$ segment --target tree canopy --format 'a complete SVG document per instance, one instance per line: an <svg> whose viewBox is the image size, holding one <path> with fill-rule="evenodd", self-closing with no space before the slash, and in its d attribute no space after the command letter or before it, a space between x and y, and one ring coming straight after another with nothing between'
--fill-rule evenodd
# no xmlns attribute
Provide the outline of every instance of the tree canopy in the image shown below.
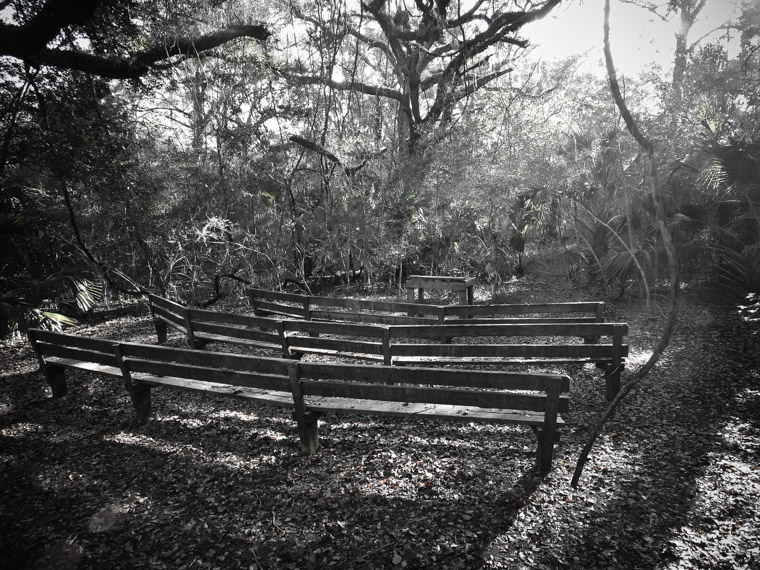
<svg viewBox="0 0 760 570"><path fill-rule="evenodd" d="M210 51L238 38L252 38L263 42L272 34L265 26L257 23L230 25L209 32L192 35L182 25L174 26L173 34L160 37L148 37L136 22L141 20L146 23L161 17L160 11L149 3L126 0L107 2L100 0L84 0L73 2L62 0L26 1L5 0L0 5L3 10L12 9L12 23L0 22L0 56L10 56L34 67L47 66L78 71L112 79L136 79L154 70L164 70L189 58L206 56Z"/></svg>
<svg viewBox="0 0 760 570"><path fill-rule="evenodd" d="M200 304L212 302L246 281L271 287L294 282L307 289L335 283L396 284L410 271L477 275L497 295L505 282L535 268L551 268L575 286L598 286L610 296L651 291L666 278L666 260L648 181L646 153L629 137L604 77L583 71L578 57L540 62L521 33L558 7L560 1L345 1L252 3L247 1L81 2L10 0L0 3L0 180L3 301L15 307L46 307L97 284L105 294L151 290ZM637 2L638 8L682 23L672 46L672 66L618 79L620 91L637 125L657 149L658 190L686 279L719 273L722 286L740 294L760 287L758 209L758 7L749 1L713 36L691 37L705 4L698 0Z"/></svg>

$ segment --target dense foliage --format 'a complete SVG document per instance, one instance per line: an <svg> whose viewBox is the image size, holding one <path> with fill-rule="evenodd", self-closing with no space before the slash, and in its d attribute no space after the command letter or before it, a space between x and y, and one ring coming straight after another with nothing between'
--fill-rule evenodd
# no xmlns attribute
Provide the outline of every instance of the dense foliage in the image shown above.
<svg viewBox="0 0 760 570"><path fill-rule="evenodd" d="M453 1L295 2L173 2L88 2L92 13L74 14L39 46L0 58L0 297L6 330L30 310L69 301L85 310L99 294L139 294L147 289L197 304L209 304L242 282L272 287L293 283L310 290L326 283L398 283L407 272L470 273L498 288L502 282L537 264L549 264L577 284L601 283L614 295L630 289L646 292L663 281L665 260L647 186L644 157L621 123L604 78L582 73L576 60L536 64L519 35L520 28L551 10L559 2L495 2L474 4L471 13ZM760 131L760 8L746 1L739 19L728 26L739 39L739 51L730 55L722 38L687 43L702 1L663 2L640 5L682 19L673 69L624 80L625 98L655 143L667 218L687 279L718 273L725 287L742 294L760 289ZM42 16L61 7L55 0L3 1L4 29L20 34L39 30ZM120 80L100 68L82 69L82 52L104 65L131 65L132 79ZM256 40L238 30L243 22L263 22ZM146 60L162 44L165 59ZM182 50L191 37L199 51Z"/></svg>

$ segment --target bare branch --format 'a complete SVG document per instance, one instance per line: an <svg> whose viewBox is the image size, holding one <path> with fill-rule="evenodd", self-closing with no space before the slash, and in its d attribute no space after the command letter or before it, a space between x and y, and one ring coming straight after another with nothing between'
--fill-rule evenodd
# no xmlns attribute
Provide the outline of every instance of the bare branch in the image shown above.
<svg viewBox="0 0 760 570"><path fill-rule="evenodd" d="M339 82L331 79L314 76L305 76L290 74L286 74L287 77L296 82L301 84L318 85L325 85L337 90L346 91L357 91L368 95L379 96L400 101L402 100L402 96L400 92L388 88L369 85L357 81Z"/></svg>

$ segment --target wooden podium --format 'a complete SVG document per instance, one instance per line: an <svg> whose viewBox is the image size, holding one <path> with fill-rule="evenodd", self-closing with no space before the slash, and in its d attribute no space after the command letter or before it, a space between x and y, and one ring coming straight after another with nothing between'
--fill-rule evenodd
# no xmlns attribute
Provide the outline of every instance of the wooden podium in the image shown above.
<svg viewBox="0 0 760 570"><path fill-rule="evenodd" d="M414 303L414 290L419 289L418 300L421 304L424 300L424 290L429 289L448 290L459 292L460 304L465 305L469 305L473 304L473 287L476 281L475 277L456 277L434 276L411 275L407 278L405 286L407 290L407 302Z"/></svg>

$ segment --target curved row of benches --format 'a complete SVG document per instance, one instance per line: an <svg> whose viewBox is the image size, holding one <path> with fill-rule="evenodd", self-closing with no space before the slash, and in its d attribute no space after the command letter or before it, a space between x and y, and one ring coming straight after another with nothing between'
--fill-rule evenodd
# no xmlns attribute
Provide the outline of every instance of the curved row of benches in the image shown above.
<svg viewBox="0 0 760 570"><path fill-rule="evenodd" d="M446 321L442 324L384 324L322 321L310 320L274 318L188 308L163 298L151 295L149 299L159 342L166 343L167 325L185 333L190 347L201 348L208 342L226 342L277 350L285 358L297 358L306 353L311 353L373 361L387 365L477 365L574 364L593 363L604 370L607 398L612 399L620 389L620 378L628 352L624 339L629 330L626 323L582 322L542 322L532 319L527 322L511 319L480 324L465 320ZM489 337L492 342L478 343L483 337Z"/></svg>
<svg viewBox="0 0 760 570"><path fill-rule="evenodd" d="M575 302L472 305L439 305L333 297L324 297L287 293L254 288L245 290L255 316L277 315L308 320L319 320L342 321L397 325L410 324L446 324L454 320L457 324L532 323L579 323L604 322L605 302Z"/></svg>
<svg viewBox="0 0 760 570"><path fill-rule="evenodd" d="M228 396L292 409L297 424L302 454L312 454L318 449L318 416L335 412L491 423L528 425L535 430L538 439L537 462L541 476L550 470L554 445L559 438L558 428L564 423L559 414L567 411L570 379L565 375L429 368L391 368L373 365L308 363L279 358L271 358L122 342L32 329L27 333L55 398L67 393L66 367L120 377L130 395L139 421L146 421L151 413L151 389L155 387L181 389Z"/></svg>

